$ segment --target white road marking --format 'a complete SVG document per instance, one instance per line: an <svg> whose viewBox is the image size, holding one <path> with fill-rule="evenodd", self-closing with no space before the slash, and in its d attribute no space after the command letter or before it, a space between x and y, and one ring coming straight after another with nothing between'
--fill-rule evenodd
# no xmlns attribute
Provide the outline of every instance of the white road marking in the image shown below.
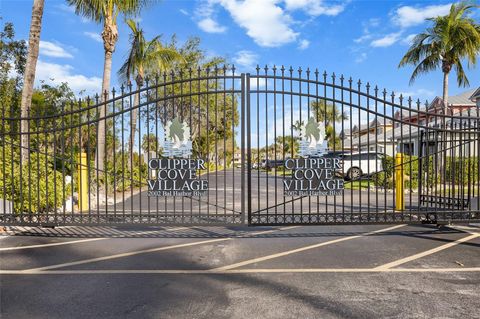
<svg viewBox="0 0 480 319"><path fill-rule="evenodd" d="M48 247L65 245L96 241L109 239L121 237L120 235L115 235L108 237L94 238L78 240L69 241L53 243L24 246L12 247L8 247L0 248L0 251L7 251L27 249L40 248ZM179 228L166 229L151 231L145 231L133 232L133 235L145 235L152 234L164 231L174 231L186 229L188 227L177 227Z"/></svg>
<svg viewBox="0 0 480 319"><path fill-rule="evenodd" d="M224 266L213 269L213 270L218 271L222 271L229 270L240 267L268 260L285 256L304 251L316 248L333 244L358 238L399 228L405 226L405 224L400 224L402 225L398 225L382 229L363 233L358 235L343 237L337 239L319 243L282 252L265 256L247 260L229 265Z"/></svg>
<svg viewBox="0 0 480 319"><path fill-rule="evenodd" d="M193 246L231 240L236 237L229 237L225 238L222 238L179 244L148 249L129 252L94 258L59 264L29 269L24 271L41 271L66 267L90 263L95 262L108 260L132 256L140 254L155 252ZM282 228L265 231L251 233L243 236L239 236L238 238L242 238L266 234L277 231L290 229L295 228L301 226L291 226Z"/></svg>
<svg viewBox="0 0 480 319"><path fill-rule="evenodd" d="M455 241L442 245L432 249L403 258L383 265L377 267L374 269L382 270L389 269L406 263L415 260L435 253L449 248L478 237L480 236L480 233L472 234L470 236L464 237Z"/></svg>
<svg viewBox="0 0 480 319"><path fill-rule="evenodd" d="M31 245L27 246L11 247L0 248L0 251L4 251L19 250L24 249L39 248L56 246L72 244L87 242L97 241L107 239L105 238L90 238L92 239L87 239L70 241L53 243L43 244Z"/></svg>
<svg viewBox="0 0 480 319"><path fill-rule="evenodd" d="M245 269L223 270L184 270L180 269L176 270L119 270L115 269L99 270L47 270L43 271L33 270L0 270L0 275L70 275L77 274L81 275L108 274L198 274L202 275L223 274L251 274L274 273L386 273L399 272L403 273L444 272L480 272L480 267L460 267L456 268L397 268L387 269L365 268L311 268L303 269L299 268L285 269Z"/></svg>

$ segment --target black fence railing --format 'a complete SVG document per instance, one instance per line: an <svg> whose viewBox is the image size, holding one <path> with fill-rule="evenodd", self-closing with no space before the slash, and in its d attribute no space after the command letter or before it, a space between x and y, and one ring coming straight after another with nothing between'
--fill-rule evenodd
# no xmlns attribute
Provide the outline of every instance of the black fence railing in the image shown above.
<svg viewBox="0 0 480 319"><path fill-rule="evenodd" d="M480 119L478 107L468 104L459 109L450 108L447 114L435 106L391 93L361 82L316 71L279 68L257 68L255 72L238 74L234 67L166 73L145 81L144 87L124 86L108 94L32 109L24 119L11 108L2 107L0 125L0 223L6 225L201 224L218 225L247 223L251 225L433 222L438 220L471 221L480 219L477 202L480 197ZM400 165L394 161L398 153L405 155ZM399 195L404 199L404 206L398 206ZM403 186L401 195L398 186L399 177ZM22 123L29 129L21 131ZM403 175L398 175L399 165Z"/></svg>

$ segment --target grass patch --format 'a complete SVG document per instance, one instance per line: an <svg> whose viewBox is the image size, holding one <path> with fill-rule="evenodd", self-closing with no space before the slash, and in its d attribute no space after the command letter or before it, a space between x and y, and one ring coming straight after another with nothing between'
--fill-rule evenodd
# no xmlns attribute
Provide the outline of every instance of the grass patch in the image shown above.
<svg viewBox="0 0 480 319"><path fill-rule="evenodd" d="M370 182L367 180L359 180L355 181L345 182L344 187L345 189L349 189L358 190L368 189L369 186L374 186L374 184L371 180Z"/></svg>

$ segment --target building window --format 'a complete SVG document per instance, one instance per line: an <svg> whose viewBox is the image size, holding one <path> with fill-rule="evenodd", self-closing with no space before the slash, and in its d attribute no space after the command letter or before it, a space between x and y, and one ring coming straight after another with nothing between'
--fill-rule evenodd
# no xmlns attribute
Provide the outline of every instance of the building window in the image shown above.
<svg viewBox="0 0 480 319"><path fill-rule="evenodd" d="M402 146L402 153L404 153L406 155L413 155L414 153L414 143L403 143Z"/></svg>

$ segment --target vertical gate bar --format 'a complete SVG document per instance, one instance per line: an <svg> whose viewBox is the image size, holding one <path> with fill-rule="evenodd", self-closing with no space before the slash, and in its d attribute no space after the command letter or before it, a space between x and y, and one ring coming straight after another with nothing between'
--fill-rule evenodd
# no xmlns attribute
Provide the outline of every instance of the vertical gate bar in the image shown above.
<svg viewBox="0 0 480 319"><path fill-rule="evenodd" d="M284 160L286 155L285 148L285 73L285 69L283 65L282 64L281 71L281 81L282 111L282 142L284 146L282 149L282 156ZM283 191L283 222L285 222L286 218L286 197ZM288 141L290 144L292 149L294 145L293 140L294 139L289 139ZM286 173L284 168L283 177L283 179L285 179Z"/></svg>
<svg viewBox="0 0 480 319"><path fill-rule="evenodd" d="M96 196L97 222L100 222L100 204L99 206L100 183L98 166L99 160L99 156L98 151L95 151L95 157L96 155L95 162L96 192ZM95 126L95 137L97 141L98 139L99 127L98 123L99 115L99 96L97 93L95 96L95 118L97 122ZM73 152L72 154L72 161L71 163L73 168ZM73 175L72 177L72 183L73 181ZM73 182L72 184L72 190L73 188ZM73 208L73 204L72 205L72 210ZM71 125L72 121L70 121ZM71 117L72 119L72 114ZM73 203L73 199L72 202Z"/></svg>
<svg viewBox="0 0 480 319"><path fill-rule="evenodd" d="M175 74L173 70L170 73L170 83L172 97L171 95L172 103L172 113L171 120L173 121L177 114L176 112L175 95ZM177 201L176 196L173 196L170 198L172 203L173 209L173 218L175 222L176 220L177 215L176 212L176 203ZM207 105L206 109L207 115L206 132L208 132L208 111L209 106L208 101L208 93L207 94ZM208 133L207 134L207 154L208 152ZM207 89L206 87L207 93L208 91L208 77L207 79ZM207 178L208 176L208 164L207 166ZM207 78L208 76L208 70L207 72ZM207 205L207 210L208 208L208 203ZM208 192L207 195L208 197Z"/></svg>
<svg viewBox="0 0 480 319"><path fill-rule="evenodd" d="M87 151L86 149L87 155L87 172L88 194L88 206L89 222L91 222L91 217L92 213L91 206L91 165L90 161L91 159L90 138L90 124L87 124ZM87 123L90 123L91 118L90 114L90 110L91 100L89 96L86 100L87 104L86 106L87 110Z"/></svg>
<svg viewBox="0 0 480 319"><path fill-rule="evenodd" d="M207 171L206 175L207 175L208 182L210 185L210 147L209 134L210 130L209 115L210 102L209 98L210 98L209 90L210 70L208 66L206 69L206 103L207 101L206 108L206 154L208 163L207 167ZM210 192L207 192L207 219L209 222L210 218Z"/></svg>
<svg viewBox="0 0 480 319"><path fill-rule="evenodd" d="M259 152L260 148L260 131L259 116L260 118L259 97L260 93L258 92L259 84L259 67L257 64L256 71L256 76L255 74L256 84L255 88L256 92L255 94L256 96L256 119L257 123L256 128L257 142L257 149ZM261 178L260 174L257 174L257 198L256 196L257 202L257 210L260 214L261 209L260 208L260 182ZM266 149L265 158L265 169L267 172L268 168L268 145L264 148Z"/></svg>
<svg viewBox="0 0 480 319"><path fill-rule="evenodd" d="M146 154L143 155L146 156L146 161L144 157L144 163L146 162L146 177L147 181L150 178L148 165L150 158L150 116L149 99L151 98L148 90L149 86L149 78L147 78L145 84L146 106L146 127L147 147ZM148 221L152 223L151 204L151 197L148 196L148 186L147 189L147 194L146 201L147 199ZM140 143L139 148L139 154L142 150L142 146ZM139 121L141 124L141 114L139 111ZM140 184L142 181L140 178Z"/></svg>
<svg viewBox="0 0 480 319"><path fill-rule="evenodd" d="M418 200L417 207L417 214L420 218L420 212L422 203L423 183L424 174L423 161L423 151L424 131L423 129L419 132L420 134L420 138L418 146L418 183L417 188L418 186L417 199ZM428 115L427 117L426 124L428 121Z"/></svg>
<svg viewBox="0 0 480 319"><path fill-rule="evenodd" d="M374 181L375 193L375 222L378 222L378 177L379 172L378 161L379 157L378 146L379 125L378 112L378 86L376 85L374 89L374 97L375 97L374 101L375 123L375 177ZM386 128L386 114L384 114L383 119L383 130L387 129ZM386 142L384 139L383 144L383 148L385 150L381 153L386 154ZM382 160L383 162L383 155Z"/></svg>
<svg viewBox="0 0 480 319"><path fill-rule="evenodd" d="M217 116L218 110L218 80L219 82L218 73L218 68L219 67L215 66L215 91L214 104L215 114L214 118L215 126L215 141L214 146L215 144L215 185L216 189L215 196L215 219L218 220L218 165L218 114Z"/></svg>
<svg viewBox="0 0 480 319"><path fill-rule="evenodd" d="M270 150L268 130L268 94L267 81L268 69L266 65L264 69L265 75L265 94L264 92L265 98L265 140L267 152L268 155L271 150ZM268 223L269 217L269 210L270 212L269 205L270 201L269 200L269 179L268 172L265 176L266 186L266 219ZM272 163L274 163L273 168L276 170L275 158L273 158ZM257 86L256 90L260 93L260 88ZM276 215L275 217L275 222L276 220Z"/></svg>
<svg viewBox="0 0 480 319"><path fill-rule="evenodd" d="M133 193L133 187L134 183L133 178L133 148L131 144L133 144L131 141L135 139L130 139L130 134L132 134L132 107L133 109L132 97L134 93L132 93L132 84L129 80L128 84L129 104L128 103L129 111L129 145L128 150L129 154L128 155L130 159L128 164L130 172L129 171L130 183L130 198L133 199L134 194ZM133 210L134 209L133 204L133 200L130 200L130 214L131 222L135 224L135 220Z"/></svg>
<svg viewBox="0 0 480 319"><path fill-rule="evenodd" d="M18 145L18 150L20 155L19 158L19 177L21 181L23 181L23 159L24 149L28 146L22 144L22 140L20 137ZM18 191L19 205L18 209L20 210L20 217L22 221L24 219L23 198L23 192L22 188L23 188L22 182L18 184ZM14 175L13 173L15 169L15 165L14 156L15 152L14 147L15 140L13 139L17 132L12 132L12 159L11 163L12 167L12 182L14 181ZM47 147L48 143L45 137L45 153L46 167L45 165L46 170L45 175L47 179L46 185L48 186L48 174L47 167L48 163L47 152ZM46 187L47 209L48 213L48 187ZM12 202L14 204L16 197L15 191L13 191ZM21 124L17 126L19 135L21 134ZM29 141L30 139L29 134L26 134ZM11 106L12 112L13 115L13 106ZM12 183L12 189L15 188ZM22 120L18 121L21 123ZM56 203L54 200L54 205Z"/></svg>
<svg viewBox="0 0 480 319"><path fill-rule="evenodd" d="M225 65L223 67L223 87L222 85L223 93L223 149L223 183L224 187L223 194L223 209L224 207L223 213L225 222L227 221L227 217L226 210L227 212L226 195L227 190L226 187L226 176L227 160L226 153L227 155L226 148L226 125L227 127L226 110L227 102L226 95L227 87L226 83L227 75L227 69ZM234 114L233 110L234 104L230 107L232 107L232 121L234 121ZM236 221L235 220L235 216L233 216L232 222Z"/></svg>
<svg viewBox="0 0 480 319"><path fill-rule="evenodd" d="M66 176L65 165L66 160L65 155L65 102L62 102L61 107L61 147L61 153L62 177L62 199L63 203L62 208L62 222L65 223L66 199L65 174ZM32 213L31 206L31 170L30 153L31 147L29 143L29 202L29 213ZM31 119L28 120L28 130L30 133L30 123ZM30 118L30 114L29 117Z"/></svg>
<svg viewBox="0 0 480 319"><path fill-rule="evenodd" d="M349 89L348 87L349 93L350 115L349 119L351 139L350 152L351 154L353 151L353 106L352 108L353 102L353 81L352 77L350 77L348 83L349 81ZM354 217L353 212L353 192L352 181L350 181L350 186L351 184L350 191L350 222L353 222ZM343 169L344 176L348 173L344 171L345 165L345 161L343 161L343 166L342 171ZM350 168L352 165L352 156L350 156ZM358 109L358 112L360 112L360 109Z"/></svg>
<svg viewBox="0 0 480 319"><path fill-rule="evenodd" d="M30 128L31 116L31 110L30 107L27 111L27 115L29 119L27 122L27 131L29 135L28 142L28 197L28 211L29 217L31 220L32 211L32 207L31 203L32 199L31 168L31 132ZM62 102L62 112L63 114L64 106L65 102ZM3 140L3 147L5 147L5 140ZM64 168L64 162L62 159L62 165ZM63 196L64 201L65 203L65 196ZM22 138L21 134L20 136L19 134L20 139ZM5 208L5 201L4 203L4 210ZM63 182L63 187L65 187L64 183ZM61 205L64 207L65 209L65 205ZM2 138L5 139L5 136ZM65 180L64 177L63 180ZM62 118L63 120L63 115ZM63 134L63 129L62 132Z"/></svg>
<svg viewBox="0 0 480 319"><path fill-rule="evenodd" d="M277 105L276 100L277 102L276 91L276 67L274 64L273 69L273 90L274 106L273 111L274 115L273 116L274 130L273 135L274 133L274 153L275 161L279 160L278 159L277 154L277 120L276 122L277 116ZM275 210L274 212L275 216L275 220L278 220L278 198L277 189L278 183L277 185L278 173L276 168L275 173ZM283 167L283 171L285 171L285 167ZM265 89L268 92L267 86ZM282 158L282 163L284 160L284 158ZM266 79L266 85L267 83L267 77Z"/></svg>
<svg viewBox="0 0 480 319"><path fill-rule="evenodd" d="M358 153L360 154L361 152L361 137L360 133L361 129L361 107L360 109L361 101L361 82L362 81L358 80L357 85L357 95L358 117ZM363 222L362 207L362 203L361 188L360 186L359 189L358 193L359 203L359 222ZM359 186L361 185L361 180L362 179L358 178L357 182ZM352 178L351 184L352 182L352 189L354 184L354 180ZM353 156L352 158L352 163L353 161ZM351 166L352 168L353 164L353 162ZM359 161L360 159L360 155L359 156Z"/></svg>
<svg viewBox="0 0 480 319"><path fill-rule="evenodd" d="M201 109L201 102L202 98L201 91L201 84L200 80L201 76L201 69L199 66L197 69L197 96L198 102L197 100L198 114L198 136L201 136L201 118L202 114ZM198 220L200 220L202 214L201 211L202 207L202 203L200 194L199 193L198 200ZM202 151L197 149L197 153L201 154L203 157ZM166 201L165 200L165 211L167 206ZM207 158L204 158L205 162L206 162Z"/></svg>
<svg viewBox="0 0 480 319"><path fill-rule="evenodd" d="M319 119L319 109L320 105L319 94L319 72L317 68L315 70L315 101L316 105L315 110L315 119L318 123ZM316 205L317 203L316 216L318 222L322 221L321 220L320 215L320 195L316 194Z"/></svg>
<svg viewBox="0 0 480 319"><path fill-rule="evenodd" d="M290 101L290 113L291 121L290 127L291 125L290 132L290 138L293 142L294 137L293 128L294 121L293 120L293 69L290 65L289 71L290 89L289 87ZM292 201L291 199L292 207L292 213L291 211L292 222L294 222L295 218L295 204L294 197L292 194ZM291 153L291 158L294 158L294 150L292 146Z"/></svg>
<svg viewBox="0 0 480 319"><path fill-rule="evenodd" d="M38 142L37 145L37 178L36 182L37 188L37 210L38 217L36 218L42 218L40 210L39 212L40 204L40 167L41 149L39 144L40 142L40 120L37 116L36 124L37 130L36 138ZM73 128L71 129L72 147L72 189L71 193L72 199L72 214L73 212L74 207L73 200L73 180L74 182L73 175L74 166L73 159L74 161L73 148L73 144L74 146L73 139ZM70 104L72 112L73 112L73 100ZM13 210L15 207L13 202L12 206ZM37 220L37 221L41 223L41 219ZM29 219L30 223L32 221L30 217ZM13 183L12 186L14 185ZM13 191L13 186L12 189Z"/></svg>
<svg viewBox="0 0 480 319"><path fill-rule="evenodd" d="M116 92L114 88L112 90L112 115L113 113L112 120L112 132L113 138L112 142L113 162L113 193L114 203L113 207L114 213L114 218L115 222L117 222L117 218L116 195L117 184L116 179L117 181L116 158L116 133L115 124L116 126L115 117L116 109L115 104ZM107 169L108 165L105 165L105 171L107 171ZM108 204L108 198L107 200L107 206ZM139 116L141 115L138 112Z"/></svg>
<svg viewBox="0 0 480 319"><path fill-rule="evenodd" d="M303 121L302 114L302 69L300 68L297 70L298 74L298 82L299 90L298 88L299 111L299 115L300 123L304 122ZM304 196L299 196L300 200L300 223L303 223L303 200ZM293 94L293 89L292 92ZM307 120L308 122L308 117Z"/></svg>
<svg viewBox="0 0 480 319"><path fill-rule="evenodd" d="M396 168L395 159L396 158L394 157L392 177L393 181L392 186L393 189L392 194L392 203L395 203L396 197L396 191L395 187L396 183L395 168ZM393 91L390 96L391 97L391 101L392 109L391 113L392 118L395 118L395 94ZM392 220L395 221L395 205L393 205L392 214ZM399 128L401 130L403 129L401 120L402 119L398 120L398 124L397 129ZM395 157L398 151L398 149L396 149L394 153ZM401 114L402 110L401 108L399 112L401 119Z"/></svg>
<svg viewBox="0 0 480 319"><path fill-rule="evenodd" d="M306 72L307 78L306 76L307 94L307 120L311 117L310 108L310 70L311 69L307 68ZM312 222L311 209L311 196L309 196L308 199L308 220L310 224Z"/></svg>
<svg viewBox="0 0 480 319"><path fill-rule="evenodd" d="M183 71L181 68L179 71L179 81L178 79L180 86L180 100L179 102L180 106L180 110L178 110L178 111L180 115L181 122L184 123L185 118L184 117L184 93L183 89L184 85L183 76ZM182 210L181 213L181 220L183 224L185 221L185 196L182 196L181 199Z"/></svg>
<svg viewBox="0 0 480 319"><path fill-rule="evenodd" d="M107 167L107 163L106 165L107 158L106 154L107 148L106 150L107 142L107 120L106 116L108 113L108 93L106 90L104 96L103 101L104 113L104 118L101 119L101 121L104 121L104 140L103 142L105 146L104 149L104 154L102 154L103 160L103 179L105 187L105 214L108 221L108 185L107 178L108 180ZM83 215L80 215L80 219L83 223Z"/></svg>
<svg viewBox="0 0 480 319"><path fill-rule="evenodd" d="M342 158L345 151L345 129L344 125L345 119L344 112L344 83L345 77L344 79L343 73L340 78L340 82L341 106L341 130L342 134L341 143L341 150ZM341 212L342 218L342 222L345 222L345 194L343 189L342 194L342 207Z"/></svg>
<svg viewBox="0 0 480 319"><path fill-rule="evenodd" d="M383 178L384 197L383 202L384 200L383 218L385 223L387 220L387 199L388 177L385 170L390 168L386 167L381 167L384 171ZM382 92L383 113L385 119L387 116L386 101L387 97L386 96L387 92L385 88ZM392 126L392 130L391 135L392 133L393 140L395 140L395 127L396 123L394 118L392 118L391 122ZM386 130L384 129L383 131L384 149L386 152ZM394 154L395 151L395 147L396 146L392 145L392 150ZM385 161L384 161L383 165L385 165L389 162Z"/></svg>
<svg viewBox="0 0 480 319"><path fill-rule="evenodd" d="M241 73L241 112L240 116L241 124L240 122L241 130L241 149L240 153L241 159L241 205L242 221L245 221L245 133L246 135L245 128L245 100L248 93L245 86L248 79L248 75ZM251 216L249 211L248 213L248 223L250 226L251 220ZM247 132L248 135L250 132Z"/></svg>
<svg viewBox="0 0 480 319"><path fill-rule="evenodd" d="M120 106L121 110L121 152L122 156L121 160L122 174L122 219L124 223L126 222L125 209L125 150L124 143L125 145L124 134L124 110L125 88L123 84L121 86L121 96L122 94Z"/></svg>
<svg viewBox="0 0 480 319"><path fill-rule="evenodd" d="M192 130L193 129L192 122L192 98L193 94L192 89L192 81L193 83L192 76L192 70L191 66L188 70L189 76L188 80L189 84L189 126ZM193 218L193 196L191 196L190 199L190 212L189 221L192 222ZM158 222L158 198L157 200L157 207L156 218ZM156 129L156 133L158 136L158 127ZM156 82L158 82L158 77L156 77ZM157 146L156 153L158 153L158 148ZM156 122L156 126L158 126L158 122L157 124ZM158 142L158 137L156 138Z"/></svg>
<svg viewBox="0 0 480 319"><path fill-rule="evenodd" d="M252 207L251 184L251 129L250 96L250 74L246 73L245 77L246 87L245 93L246 101L246 116L247 146L247 192L248 190L247 196L248 200L247 201L248 205L247 206L247 212L250 217L252 213ZM242 193L245 194L245 192Z"/></svg>
<svg viewBox="0 0 480 319"><path fill-rule="evenodd" d="M335 115L337 111L336 108L336 76L334 72L332 75L332 112L332 116L333 118L331 119L333 127L333 151L335 155L336 149L336 123ZM333 214L335 224L337 221L337 199L335 194L333 198L334 209Z"/></svg>
<svg viewBox="0 0 480 319"><path fill-rule="evenodd" d="M323 93L323 105L324 109L323 120L324 124L323 122L324 127L326 127L327 121L327 72L325 71L324 70L323 77L324 88ZM329 206L328 201L328 196L326 195L324 196L325 200L325 204L324 208L325 212L325 222L328 222L328 210Z"/></svg>
<svg viewBox="0 0 480 319"><path fill-rule="evenodd" d="M0 109L2 109L2 140L1 138L2 146L1 144L2 150L2 181L3 185L2 190L3 207L7 206L6 197L7 199L6 182L6 146L7 148L6 139L6 134L7 134L5 126L5 106L4 106ZM5 208L2 214L4 220L8 220L7 215L7 211ZM15 213L11 211L10 210L10 214L12 215ZM29 213L32 214L32 210L30 209ZM21 140L22 136L20 133L20 138ZM30 115L27 116L30 118ZM31 185L31 182L28 183ZM11 218L13 217L8 217Z"/></svg>
<svg viewBox="0 0 480 319"><path fill-rule="evenodd" d="M403 126L404 121L403 114L404 116L403 101L403 94L400 94L399 98L400 104L400 120L402 124L401 126L400 133L400 137L401 143L399 151L402 155L401 170L402 174L400 182L401 182L402 186L401 188L400 188L403 193L402 194L398 194L396 195L403 199L401 207L402 207L401 212L401 220L404 221L404 191L404 176L403 176L405 171L404 168L404 161L403 154L404 156L404 151L402 148L402 144L404 147L404 143Z"/></svg>
<svg viewBox="0 0 480 319"><path fill-rule="evenodd" d="M57 210L58 212L57 203L57 146L56 142L57 136L57 118L53 117L55 118L52 118L53 126L53 155L52 157L53 165L54 193L54 224L58 223L58 219ZM23 206L23 201L21 201L22 204L22 208ZM29 148L28 151L29 153ZM62 183L63 185L63 180Z"/></svg>
<svg viewBox="0 0 480 319"><path fill-rule="evenodd" d="M235 81L236 83L235 76L235 68L233 65L231 69L232 73L231 81L232 83L231 95L232 111L231 109L232 115L232 158L231 156L232 169L232 211L234 215L236 213L235 198L235 194L236 190L235 185L235 140L236 136L235 131L235 114L237 114L236 110L237 104L236 104ZM245 224L244 216L242 211L241 213L241 224ZM243 86L241 86L241 94L240 96L241 100L244 99L243 94ZM226 193L225 195L225 201L226 199Z"/></svg>
<svg viewBox="0 0 480 319"><path fill-rule="evenodd" d="M366 84L366 97L367 119L367 163L371 162L370 161L370 117L371 113L370 106L370 84L368 81ZM367 167L367 174L368 178L367 183L367 221L370 222L370 175L371 173L370 168L370 164L368 164ZM360 179L360 195L363 188L362 184Z"/></svg>

